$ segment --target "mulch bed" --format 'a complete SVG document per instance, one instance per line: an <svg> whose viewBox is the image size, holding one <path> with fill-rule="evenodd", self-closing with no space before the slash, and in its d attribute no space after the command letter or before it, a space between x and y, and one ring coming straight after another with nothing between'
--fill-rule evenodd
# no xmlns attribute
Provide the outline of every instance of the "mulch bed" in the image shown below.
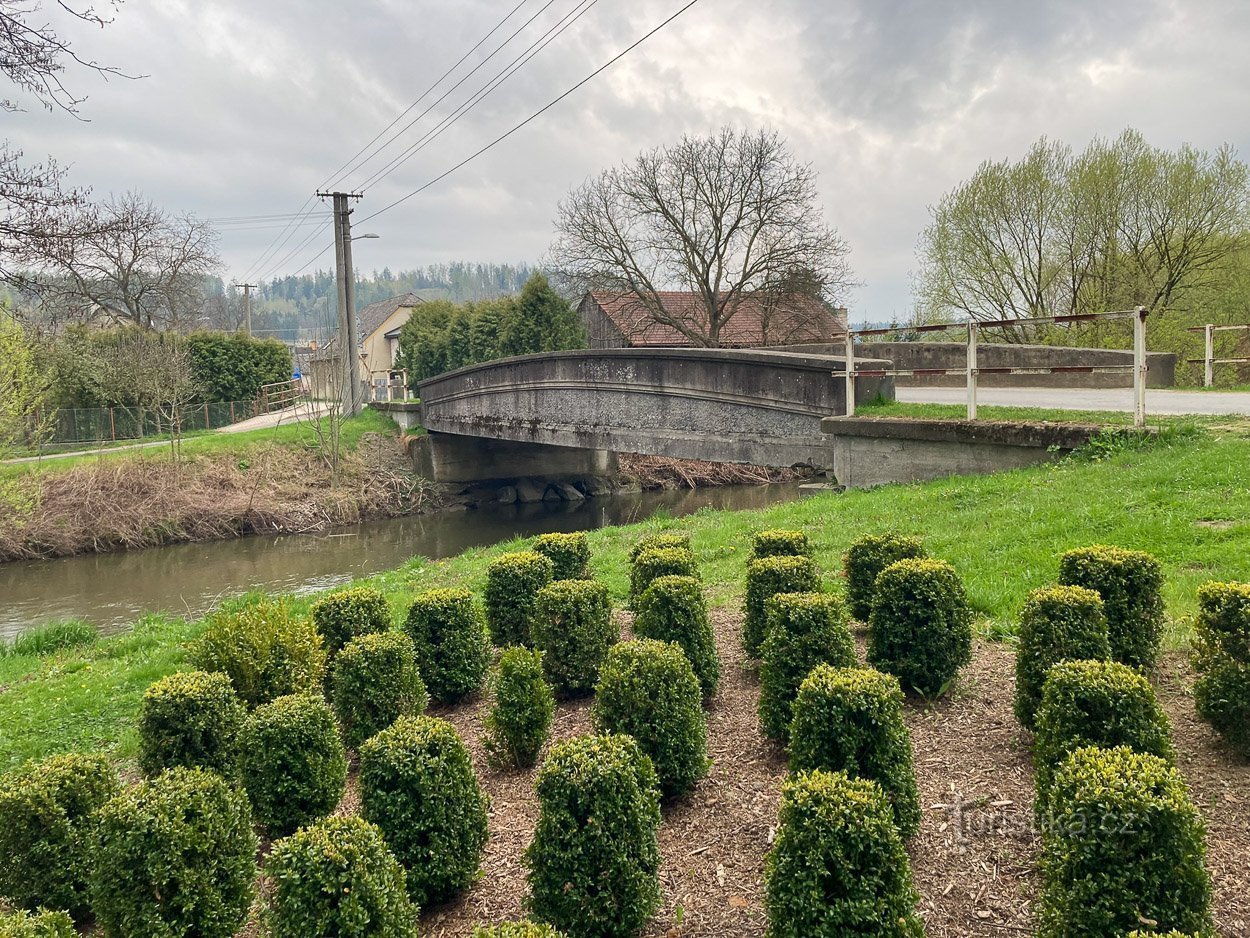
<svg viewBox="0 0 1250 938"><path fill-rule="evenodd" d="M928 936L1031 935L1031 911L1037 895L1038 838L1032 812L1033 777L1027 737L1012 716L1014 652L1004 644L977 642L973 659L950 697L932 705L913 699L907 709L925 818L909 849ZM666 807L660 836L663 905L645 933L649 936L763 936L763 860L774 835L779 788L787 770L782 752L759 734L757 714L758 680L739 647L739 617L723 612L713 615L723 670L721 686L708 708L711 771L689 798ZM1156 678L1160 696L1173 721L1180 767L1208 824L1208 861L1215 885L1216 920L1222 936L1250 936L1250 766L1237 760L1195 716L1189 690L1193 676L1182 655L1169 655ZM472 751L481 781L492 800L491 831L479 883L451 904L425 911L422 936L467 936L475 924L524 918L525 872L521 859L538 817L532 772L501 772L489 769L480 741L484 701L436 713L454 723ZM561 703L552 735L561 739L590 731L589 700Z"/></svg>

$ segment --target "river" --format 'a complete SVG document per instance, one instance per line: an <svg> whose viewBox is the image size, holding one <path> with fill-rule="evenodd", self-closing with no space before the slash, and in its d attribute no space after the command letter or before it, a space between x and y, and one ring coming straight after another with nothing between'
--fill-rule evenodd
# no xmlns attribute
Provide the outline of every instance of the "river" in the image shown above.
<svg viewBox="0 0 1250 938"><path fill-rule="evenodd" d="M363 524L315 535L260 536L0 565L0 638L8 639L33 625L73 618L90 622L107 635L123 631L140 615L153 611L198 618L227 598L255 588L276 593L308 594L398 566L417 554L434 560L455 555L467 549L544 532L585 530L640 521L664 510L676 517L707 508L752 510L799 497L797 483L622 494L582 502L510 506L413 516Z"/></svg>

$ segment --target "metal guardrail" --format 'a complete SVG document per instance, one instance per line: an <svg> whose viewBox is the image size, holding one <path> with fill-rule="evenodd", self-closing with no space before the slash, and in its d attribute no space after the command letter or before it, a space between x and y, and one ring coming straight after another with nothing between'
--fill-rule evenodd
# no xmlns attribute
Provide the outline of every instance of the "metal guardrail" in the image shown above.
<svg viewBox="0 0 1250 938"><path fill-rule="evenodd" d="M978 377L983 374L1121 373L1131 371L1134 378L1135 426L1145 425L1145 395L1147 376L1147 362L1145 338L1145 324L1148 312L1144 306L1131 310L1032 318L1018 318L989 321L972 321L914 326L886 327L846 332L845 340L845 368L834 376L843 375L846 385L846 412L849 417L855 413L855 378L860 377L905 377L951 375L964 375L967 379L967 419L977 420ZM980 368L976 362L980 330L1008 326L1059 324L1131 318L1134 324L1133 365L1125 365ZM957 329L967 330L967 360L965 368L919 369L856 369L855 364L855 338L903 333L948 331Z"/></svg>
<svg viewBox="0 0 1250 938"><path fill-rule="evenodd" d="M1214 366L1224 364L1250 364L1250 357L1216 359L1214 349L1214 337L1215 332L1236 331L1245 331L1250 332L1250 324L1237 324L1223 325L1207 324L1203 326L1191 327L1186 331L1204 333L1204 359L1189 359L1188 363L1200 363L1204 365L1204 387L1212 387L1214 383Z"/></svg>

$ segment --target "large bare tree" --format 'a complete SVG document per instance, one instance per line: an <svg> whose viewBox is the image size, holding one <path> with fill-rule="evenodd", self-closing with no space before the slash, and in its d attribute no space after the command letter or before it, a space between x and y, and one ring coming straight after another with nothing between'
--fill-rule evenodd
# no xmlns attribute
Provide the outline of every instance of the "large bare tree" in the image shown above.
<svg viewBox="0 0 1250 938"><path fill-rule="evenodd" d="M782 310L797 288L822 301L837 301L852 283L847 244L823 219L813 168L796 160L783 139L773 132L742 132L729 128L709 137L683 137L679 143L647 152L623 166L606 171L574 190L559 206L551 262L566 284L579 291L600 290L632 298L640 323L648 321L670 326L698 346L719 347L725 329L746 302L764 302L767 309L793 317L813 304L793 304L793 310ZM690 292L698 297L697 315L679 314L665 305L661 293L670 290Z"/></svg>

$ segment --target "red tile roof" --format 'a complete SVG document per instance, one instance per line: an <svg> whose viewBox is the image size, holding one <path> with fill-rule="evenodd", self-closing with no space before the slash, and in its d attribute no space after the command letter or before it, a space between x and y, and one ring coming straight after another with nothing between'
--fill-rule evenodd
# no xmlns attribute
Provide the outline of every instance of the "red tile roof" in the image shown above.
<svg viewBox="0 0 1250 938"><path fill-rule="evenodd" d="M766 306L762 300L746 294L730 320L720 329L721 346L746 348L762 346L825 342L844 333L846 328L845 311L832 309L820 300L804 295L796 295L772 310L765 336ZM685 347L694 343L676 328L656 321L637 294L615 294L595 292L588 295L633 347ZM699 323L696 333L705 334L707 317L698 294L689 292L662 291L657 294L666 312L672 317L687 323Z"/></svg>

